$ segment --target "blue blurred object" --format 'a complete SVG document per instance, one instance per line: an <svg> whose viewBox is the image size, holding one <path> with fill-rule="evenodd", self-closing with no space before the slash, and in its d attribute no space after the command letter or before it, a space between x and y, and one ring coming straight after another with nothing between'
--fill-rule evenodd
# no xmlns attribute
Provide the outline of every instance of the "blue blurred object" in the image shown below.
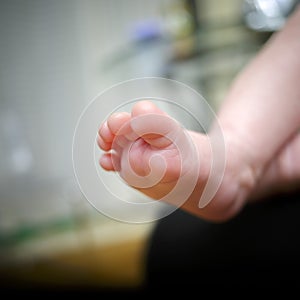
<svg viewBox="0 0 300 300"><path fill-rule="evenodd" d="M146 20L135 22L132 28L131 34L132 36L133 41L137 42L141 42L153 40L162 37L162 26L160 21L155 19L149 19L151 20Z"/></svg>

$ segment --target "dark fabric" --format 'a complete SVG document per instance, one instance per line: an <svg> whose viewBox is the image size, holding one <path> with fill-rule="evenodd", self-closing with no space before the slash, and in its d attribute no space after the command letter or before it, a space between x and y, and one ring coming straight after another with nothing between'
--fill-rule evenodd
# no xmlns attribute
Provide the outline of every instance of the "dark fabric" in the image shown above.
<svg viewBox="0 0 300 300"><path fill-rule="evenodd" d="M280 286L300 287L300 191L295 193L277 195L271 199L245 207L242 212L230 221L219 224L207 222L179 210L159 221L150 240L147 259L147 288L166 287L174 289L181 287L201 287L202 291L207 289L218 292L218 288L231 287L269 287L275 289Z"/></svg>

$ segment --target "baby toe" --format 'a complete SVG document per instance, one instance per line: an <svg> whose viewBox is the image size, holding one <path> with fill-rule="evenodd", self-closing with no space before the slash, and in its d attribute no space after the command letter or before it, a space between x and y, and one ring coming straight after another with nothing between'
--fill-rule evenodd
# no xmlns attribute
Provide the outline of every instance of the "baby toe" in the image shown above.
<svg viewBox="0 0 300 300"><path fill-rule="evenodd" d="M102 137L98 136L97 141L97 145L98 143L99 148L105 151L109 151L111 148L112 147L112 143L110 142L108 142L104 141Z"/></svg>
<svg viewBox="0 0 300 300"><path fill-rule="evenodd" d="M108 171L119 171L120 169L120 164L119 157L114 153L106 153L100 157L99 163L102 168Z"/></svg>
<svg viewBox="0 0 300 300"><path fill-rule="evenodd" d="M129 113L125 112L119 112L112 114L108 119L107 124L110 131L115 135L123 135L129 133L130 129L131 130L129 125L130 119L131 117Z"/></svg>
<svg viewBox="0 0 300 300"><path fill-rule="evenodd" d="M114 137L114 135L109 128L107 122L104 122L101 126L98 132L99 136L101 137L103 141L107 143L111 143L113 141Z"/></svg>

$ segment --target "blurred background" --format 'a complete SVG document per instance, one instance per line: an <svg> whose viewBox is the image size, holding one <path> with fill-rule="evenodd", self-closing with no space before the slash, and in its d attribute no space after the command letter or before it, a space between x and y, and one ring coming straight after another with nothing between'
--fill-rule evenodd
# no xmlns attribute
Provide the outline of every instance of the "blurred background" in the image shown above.
<svg viewBox="0 0 300 300"><path fill-rule="evenodd" d="M0 270L1 282L11 287L48 287L135 288L143 285L146 276L145 263L152 230L157 222L136 225L122 223L111 219L97 212L81 194L73 172L72 159L72 140L77 120L85 107L98 93L121 81L139 77L156 76L178 80L199 91L216 112L234 77L257 52L273 32L281 28L296 1L190 0L84 0L0 0L0 219Z"/></svg>

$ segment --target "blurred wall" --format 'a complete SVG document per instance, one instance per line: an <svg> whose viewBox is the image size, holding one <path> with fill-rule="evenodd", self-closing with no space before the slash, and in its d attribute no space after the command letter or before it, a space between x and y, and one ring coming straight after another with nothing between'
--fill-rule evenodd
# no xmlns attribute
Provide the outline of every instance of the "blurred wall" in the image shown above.
<svg viewBox="0 0 300 300"><path fill-rule="evenodd" d="M122 80L139 75L136 69L133 73L127 72L122 74L103 72L101 65L106 61L108 56L112 56L128 46L133 23L148 18L159 18L165 1L146 1L130 0L126 1L108 0L51 0L8 0L0 2L0 157L0 230L9 230L22 224L39 222L69 215L68 192L70 197L80 197L73 174L71 154L73 134L77 120L85 106L102 90Z"/></svg>

